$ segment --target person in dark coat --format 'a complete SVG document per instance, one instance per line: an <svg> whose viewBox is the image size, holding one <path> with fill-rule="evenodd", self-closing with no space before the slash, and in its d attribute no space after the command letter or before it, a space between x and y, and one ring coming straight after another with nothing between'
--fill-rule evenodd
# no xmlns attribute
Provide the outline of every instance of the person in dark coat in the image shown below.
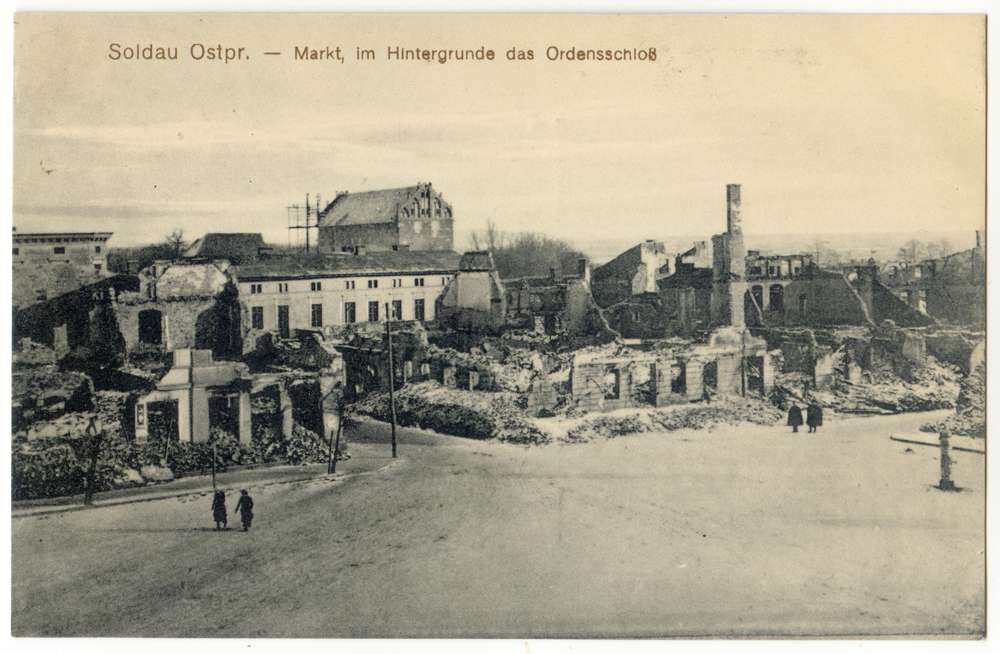
<svg viewBox="0 0 1000 654"><path fill-rule="evenodd" d="M812 401L807 407L807 414L806 423L809 427L808 432L813 433L817 432L817 427L822 425L823 421L822 416L822 407Z"/></svg>
<svg viewBox="0 0 1000 654"><path fill-rule="evenodd" d="M250 528L253 515L252 511L253 507L253 501L246 490L241 490L241 496L236 506L236 510L240 513L244 531L246 531Z"/></svg>
<svg viewBox="0 0 1000 654"><path fill-rule="evenodd" d="M216 530L219 530L227 527L227 511L225 503L225 493L222 491L215 491L212 507L213 513L213 518L217 525Z"/></svg>
<svg viewBox="0 0 1000 654"><path fill-rule="evenodd" d="M794 402L789 410L787 424L788 425L793 427L793 433L797 433L799 425L803 424L802 414L801 410Z"/></svg>

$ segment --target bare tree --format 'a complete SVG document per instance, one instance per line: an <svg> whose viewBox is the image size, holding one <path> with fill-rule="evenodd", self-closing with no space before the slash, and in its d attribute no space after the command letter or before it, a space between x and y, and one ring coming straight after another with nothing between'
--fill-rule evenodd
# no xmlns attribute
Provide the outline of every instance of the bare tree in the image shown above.
<svg viewBox="0 0 1000 654"><path fill-rule="evenodd" d="M953 247L948 238L942 238L937 241L927 245L928 255L932 258L943 258L952 253L953 251Z"/></svg>
<svg viewBox="0 0 1000 654"><path fill-rule="evenodd" d="M505 235L503 231L498 230L494 221L491 220L487 222L486 237L486 245L488 250L491 254L495 254L497 250L502 250L504 247Z"/></svg>
<svg viewBox="0 0 1000 654"><path fill-rule="evenodd" d="M506 239L505 233L498 229L495 222L491 220L487 222L485 232L471 232L469 239L470 244L474 250L479 251L485 250L494 256L500 250L504 248Z"/></svg>
<svg viewBox="0 0 1000 654"><path fill-rule="evenodd" d="M178 259L186 244L184 237L183 229L175 228L171 234L165 237L165 241L170 248L174 259Z"/></svg>

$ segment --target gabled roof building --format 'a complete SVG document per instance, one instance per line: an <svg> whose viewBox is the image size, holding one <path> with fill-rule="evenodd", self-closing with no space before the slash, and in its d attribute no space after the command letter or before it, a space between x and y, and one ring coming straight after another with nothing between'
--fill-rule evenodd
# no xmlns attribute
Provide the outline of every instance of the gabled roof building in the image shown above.
<svg viewBox="0 0 1000 654"><path fill-rule="evenodd" d="M234 265L250 264L256 262L263 251L268 249L260 233L209 233L198 239L183 253L182 257L188 259L225 259Z"/></svg>
<svg viewBox="0 0 1000 654"><path fill-rule="evenodd" d="M367 251L449 251L453 249L453 209L429 183L419 183L415 186L355 193L340 192L332 203L320 212L318 222L318 239L320 252L327 253Z"/></svg>

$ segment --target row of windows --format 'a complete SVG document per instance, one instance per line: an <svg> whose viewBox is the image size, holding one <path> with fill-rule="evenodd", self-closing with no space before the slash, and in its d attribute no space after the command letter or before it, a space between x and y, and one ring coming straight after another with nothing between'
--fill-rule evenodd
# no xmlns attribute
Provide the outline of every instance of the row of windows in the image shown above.
<svg viewBox="0 0 1000 654"><path fill-rule="evenodd" d="M65 247L63 246L53 247L53 253L56 254L61 255L65 254ZM15 247L16 248L12 248L12 256L19 256L19 248ZM95 246L95 253L100 255L101 251L101 246Z"/></svg>
<svg viewBox="0 0 1000 654"><path fill-rule="evenodd" d="M264 330L264 307L255 305L251 310L251 329ZM310 321L311 327L317 328L323 326L323 304L311 304ZM357 322L357 310L355 302L344 302L344 323L352 324ZM368 322L378 322L380 318L380 303L376 301L368 301ZM425 299L414 299L414 313L413 320L425 320ZM392 300L391 304L392 320L402 320L402 300Z"/></svg>
<svg viewBox="0 0 1000 654"><path fill-rule="evenodd" d="M250 294L256 294L263 293L263 284L250 284ZM321 281L310 282L310 291L314 292L323 290ZM276 291L280 293L285 293L289 292L289 283L278 283ZM402 278L392 278L392 288L401 288L405 286ZM345 290L355 290L356 280L344 280L344 286ZM370 289L375 289L379 288L379 279L369 279L366 286ZM412 279L414 287L421 287L425 286L425 278L421 277ZM446 276L440 278L441 286L444 286L451 277Z"/></svg>

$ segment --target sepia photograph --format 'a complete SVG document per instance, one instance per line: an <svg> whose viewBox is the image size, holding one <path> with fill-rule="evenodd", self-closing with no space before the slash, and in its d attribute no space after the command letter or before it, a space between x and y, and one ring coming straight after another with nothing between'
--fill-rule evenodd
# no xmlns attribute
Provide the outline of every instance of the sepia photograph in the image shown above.
<svg viewBox="0 0 1000 654"><path fill-rule="evenodd" d="M54 638L267 639L514 639L519 653L533 640L983 640L987 630L986 318L987 18L980 14L174 14L13 12L10 631L21 644Z"/></svg>

